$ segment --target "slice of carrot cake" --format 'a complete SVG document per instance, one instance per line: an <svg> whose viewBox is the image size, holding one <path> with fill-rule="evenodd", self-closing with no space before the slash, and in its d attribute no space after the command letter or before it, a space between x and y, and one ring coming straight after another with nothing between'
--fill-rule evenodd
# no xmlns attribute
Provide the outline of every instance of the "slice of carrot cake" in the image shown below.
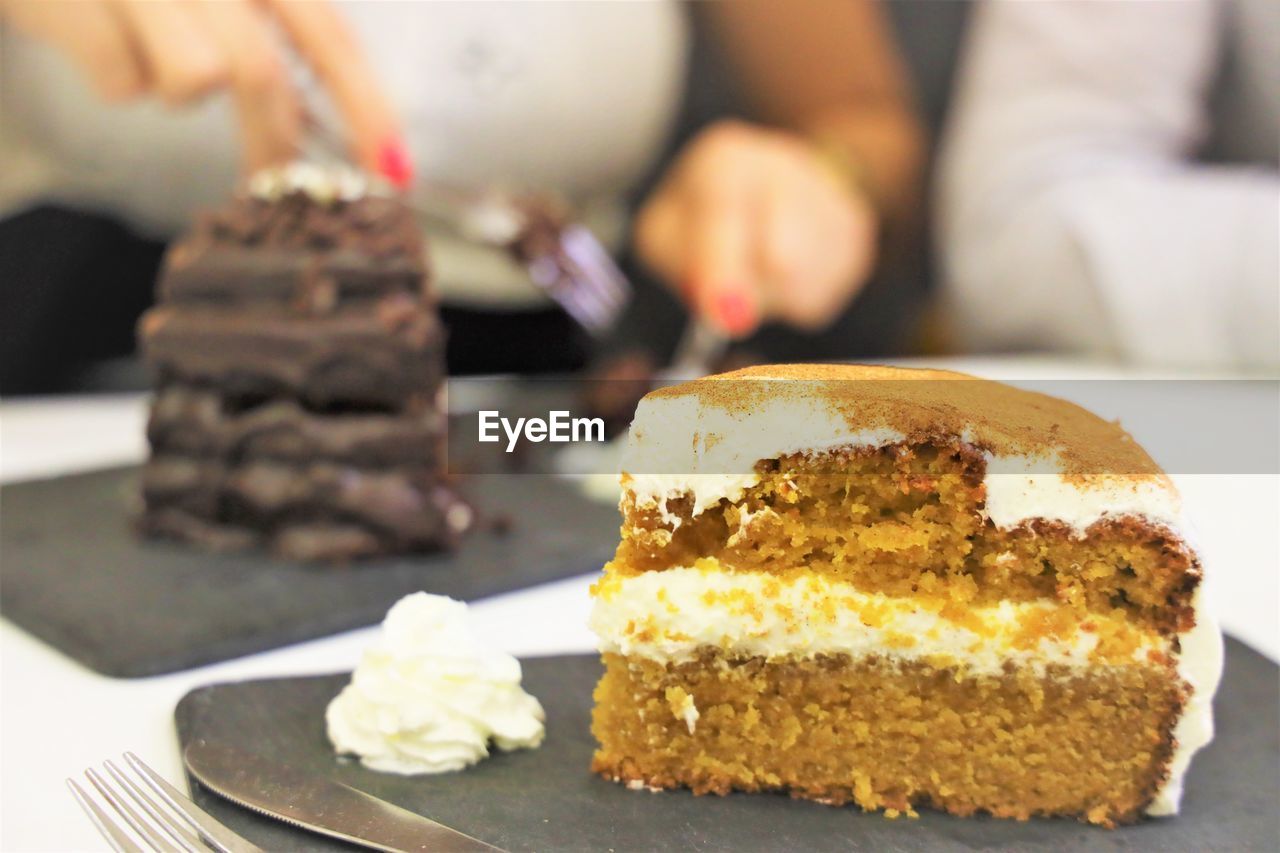
<svg viewBox="0 0 1280 853"><path fill-rule="evenodd" d="M606 671L594 694L595 771L633 787L687 787L698 793L766 791L899 814L924 804L959 815L1072 816L1107 826L1176 811L1190 756L1212 738L1211 700L1221 671L1221 637L1202 605L1200 559L1188 540L1174 484L1124 430L1066 401L959 374L857 366L776 366L743 370L650 393L638 408L623 463L622 539L594 592L593 628L599 637Z"/></svg>

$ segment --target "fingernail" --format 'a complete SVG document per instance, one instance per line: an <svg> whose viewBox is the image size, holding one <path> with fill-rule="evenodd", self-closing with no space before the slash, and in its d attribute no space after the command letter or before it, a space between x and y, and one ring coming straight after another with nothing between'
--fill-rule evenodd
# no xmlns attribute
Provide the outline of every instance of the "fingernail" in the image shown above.
<svg viewBox="0 0 1280 853"><path fill-rule="evenodd" d="M718 296L716 302L716 309L718 320L725 330L734 335L744 334L752 329L756 321L755 313L751 304L740 292L726 292Z"/></svg>
<svg viewBox="0 0 1280 853"><path fill-rule="evenodd" d="M413 167L405 146L400 139L396 138L384 143L378 151L378 172L394 186L400 189L406 189L413 181Z"/></svg>

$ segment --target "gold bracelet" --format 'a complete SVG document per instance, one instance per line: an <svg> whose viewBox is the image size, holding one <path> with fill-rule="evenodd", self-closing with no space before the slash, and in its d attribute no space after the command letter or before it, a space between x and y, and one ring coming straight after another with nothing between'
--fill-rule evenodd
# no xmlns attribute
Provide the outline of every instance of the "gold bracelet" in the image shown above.
<svg viewBox="0 0 1280 853"><path fill-rule="evenodd" d="M869 201L876 211L880 212L882 207L874 178L864 159L844 141L835 135L827 133L809 135L808 139L820 161L837 180L850 192Z"/></svg>

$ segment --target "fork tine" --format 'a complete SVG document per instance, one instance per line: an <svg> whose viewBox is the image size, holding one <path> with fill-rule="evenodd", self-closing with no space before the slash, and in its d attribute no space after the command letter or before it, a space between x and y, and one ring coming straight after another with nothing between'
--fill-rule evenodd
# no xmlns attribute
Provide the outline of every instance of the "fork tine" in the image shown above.
<svg viewBox="0 0 1280 853"><path fill-rule="evenodd" d="M618 301L624 301L630 290L630 283L613 258L591 231L580 225L575 225L566 230L564 241L567 253L578 263L592 272L592 276L611 298Z"/></svg>
<svg viewBox="0 0 1280 853"><path fill-rule="evenodd" d="M616 312L616 305L607 288L601 286L600 280L591 273L575 263L573 268L567 274L567 284L564 288L564 298L573 299L601 326L609 326Z"/></svg>
<svg viewBox="0 0 1280 853"><path fill-rule="evenodd" d="M575 289L591 298L597 304L601 320L606 325L610 324L629 296L630 285L613 260L591 232L581 225L572 225L565 230L561 239L561 249L573 268Z"/></svg>
<svg viewBox="0 0 1280 853"><path fill-rule="evenodd" d="M595 301L592 295L579 285L575 279L569 279L561 285L559 296L561 304L568 310L575 313L581 319L585 318L593 323L599 320L599 306Z"/></svg>
<svg viewBox="0 0 1280 853"><path fill-rule="evenodd" d="M610 288L599 285L599 278L592 278L588 277L587 280L595 282L595 286L583 289L589 290L598 307L602 323L607 327L613 323L617 316L622 305Z"/></svg>
<svg viewBox="0 0 1280 853"><path fill-rule="evenodd" d="M584 327L597 336L608 331L630 295L630 284L609 254L590 230L580 224L569 223L562 226L555 235L556 247L525 260L525 266L534 282L551 296Z"/></svg>
<svg viewBox="0 0 1280 853"><path fill-rule="evenodd" d="M130 778L119 769L111 760L103 763L108 772L119 785L125 789L134 800L173 841L180 850L200 852L204 847L197 837L186 829L186 825L170 814L153 800ZM174 844L167 844L171 849Z"/></svg>
<svg viewBox="0 0 1280 853"><path fill-rule="evenodd" d="M599 330L603 320L602 307L597 303L589 289L581 286L582 280L581 276L572 274L566 275L550 257L543 257L534 260L526 266L531 276L537 284L550 294L573 318L585 327L594 332Z"/></svg>
<svg viewBox="0 0 1280 853"><path fill-rule="evenodd" d="M154 850L164 853L177 850L130 806L125 797L109 786L97 771L89 768L84 772L90 783L124 821Z"/></svg>
<svg viewBox="0 0 1280 853"><path fill-rule="evenodd" d="M564 289L560 296L560 304L582 325L592 333L600 333L605 325L598 305L593 302L589 296L576 287L571 286Z"/></svg>
<svg viewBox="0 0 1280 853"><path fill-rule="evenodd" d="M123 754L126 763L138 773L157 795L186 820L205 843L224 853L261 853L261 849L224 826L185 796L153 770L131 751Z"/></svg>
<svg viewBox="0 0 1280 853"><path fill-rule="evenodd" d="M86 793L73 779L67 777L66 782L74 798L103 837L117 853L144 853L141 847L134 842Z"/></svg>

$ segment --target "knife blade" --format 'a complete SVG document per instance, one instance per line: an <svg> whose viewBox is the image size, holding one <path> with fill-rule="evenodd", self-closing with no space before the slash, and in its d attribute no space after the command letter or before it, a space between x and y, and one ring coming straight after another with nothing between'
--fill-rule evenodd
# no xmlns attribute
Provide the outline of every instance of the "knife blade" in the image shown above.
<svg viewBox="0 0 1280 853"><path fill-rule="evenodd" d="M500 848L488 844L429 819L341 783L265 759L258 755L200 739L189 744L183 755L185 765L195 779L216 794L243 807L306 830L382 851L455 851L459 853L502 852Z"/></svg>
<svg viewBox="0 0 1280 853"><path fill-rule="evenodd" d="M658 374L661 381L681 381L703 378L713 371L716 365L724 356L731 340L723 333L695 314L691 314L674 352L669 366Z"/></svg>

